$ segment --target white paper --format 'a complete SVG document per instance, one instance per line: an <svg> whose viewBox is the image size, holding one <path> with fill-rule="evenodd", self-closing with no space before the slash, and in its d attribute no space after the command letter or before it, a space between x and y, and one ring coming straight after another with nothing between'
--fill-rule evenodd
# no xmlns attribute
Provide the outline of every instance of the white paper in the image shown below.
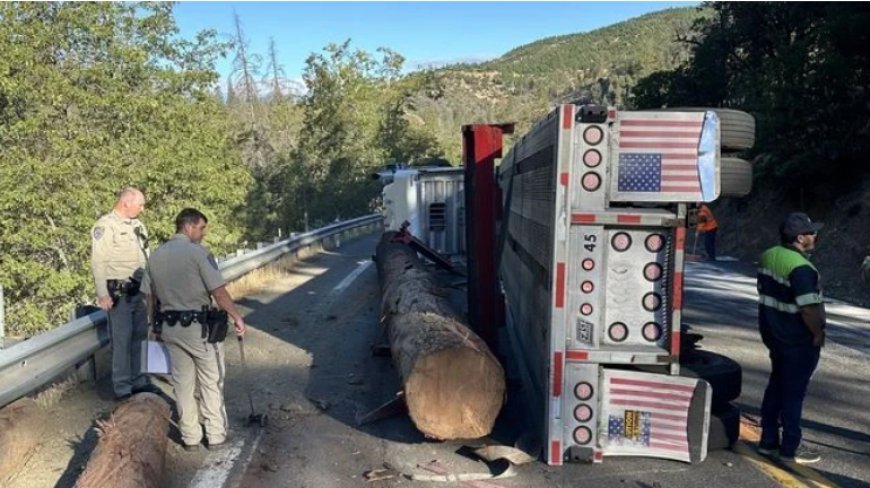
<svg viewBox="0 0 870 488"><path fill-rule="evenodd" d="M143 374L170 374L170 358L168 350L162 342L150 340L142 342L142 355L141 368Z"/></svg>

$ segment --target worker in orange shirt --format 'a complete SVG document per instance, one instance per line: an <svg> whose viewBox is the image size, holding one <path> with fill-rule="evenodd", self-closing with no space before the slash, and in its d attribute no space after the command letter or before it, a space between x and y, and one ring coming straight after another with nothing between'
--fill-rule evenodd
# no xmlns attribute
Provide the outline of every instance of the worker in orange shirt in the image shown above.
<svg viewBox="0 0 870 488"><path fill-rule="evenodd" d="M710 208L705 204L701 204L697 214L697 230L703 238L707 261L716 261L716 247L715 243L718 224Z"/></svg>

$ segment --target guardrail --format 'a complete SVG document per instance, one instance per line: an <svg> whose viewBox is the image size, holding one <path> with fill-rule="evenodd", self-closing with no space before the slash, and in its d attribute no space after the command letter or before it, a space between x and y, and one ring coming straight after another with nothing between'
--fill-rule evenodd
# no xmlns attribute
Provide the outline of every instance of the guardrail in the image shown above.
<svg viewBox="0 0 870 488"><path fill-rule="evenodd" d="M62 374L89 360L96 352L109 343L105 311L101 311L77 319L0 351L0 408L44 386ZM348 231L362 227L378 225L382 222L382 216L376 214L337 223L283 240L255 251L218 263L224 277L229 282L278 259L287 254Z"/></svg>

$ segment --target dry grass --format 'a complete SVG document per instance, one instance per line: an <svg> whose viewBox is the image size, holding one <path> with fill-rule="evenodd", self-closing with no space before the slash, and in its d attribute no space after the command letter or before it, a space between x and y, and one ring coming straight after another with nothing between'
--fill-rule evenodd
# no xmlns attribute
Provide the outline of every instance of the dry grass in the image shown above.
<svg viewBox="0 0 870 488"><path fill-rule="evenodd" d="M58 403L66 392L70 391L78 385L79 381L75 373L71 373L67 378L62 381L51 386L38 394L35 398L35 403L45 409L49 408Z"/></svg>
<svg viewBox="0 0 870 488"><path fill-rule="evenodd" d="M253 271L230 283L226 288L234 299L256 294L265 289L272 283L278 280L289 277L297 263L306 258L323 250L321 246L317 245L313 245L288 255L268 265Z"/></svg>

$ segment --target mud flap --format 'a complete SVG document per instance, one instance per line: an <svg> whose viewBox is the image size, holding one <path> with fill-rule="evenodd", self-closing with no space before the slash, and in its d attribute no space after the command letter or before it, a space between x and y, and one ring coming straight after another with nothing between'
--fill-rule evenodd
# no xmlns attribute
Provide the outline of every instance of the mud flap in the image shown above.
<svg viewBox="0 0 870 488"><path fill-rule="evenodd" d="M599 440L604 456L637 456L668 459L691 463L701 462L706 459L711 406L712 389L706 381L698 379L604 368L600 386L602 414L599 418Z"/></svg>

